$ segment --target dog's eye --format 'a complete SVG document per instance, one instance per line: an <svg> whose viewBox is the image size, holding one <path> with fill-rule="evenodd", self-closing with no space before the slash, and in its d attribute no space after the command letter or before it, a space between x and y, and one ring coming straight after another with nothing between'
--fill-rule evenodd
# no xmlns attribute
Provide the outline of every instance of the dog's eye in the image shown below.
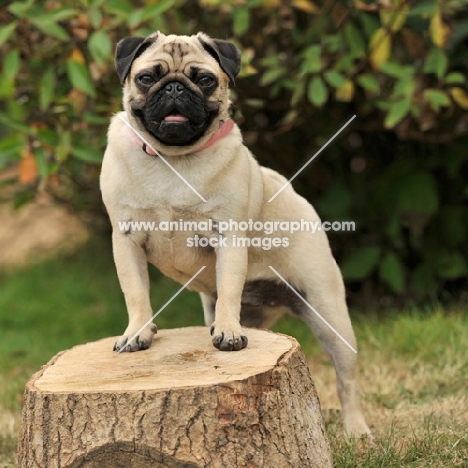
<svg viewBox="0 0 468 468"><path fill-rule="evenodd" d="M142 85L146 87L153 85L155 82L154 78L150 75L149 74L145 74L137 77L137 82Z"/></svg>
<svg viewBox="0 0 468 468"><path fill-rule="evenodd" d="M215 81L212 77L208 76L205 76L198 80L198 84L203 87L208 87L212 86L215 82Z"/></svg>

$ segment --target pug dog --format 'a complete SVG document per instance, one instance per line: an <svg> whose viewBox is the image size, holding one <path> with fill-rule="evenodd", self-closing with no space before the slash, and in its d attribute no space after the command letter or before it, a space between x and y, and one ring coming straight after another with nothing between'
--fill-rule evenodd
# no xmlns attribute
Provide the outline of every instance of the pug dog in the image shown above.
<svg viewBox="0 0 468 468"><path fill-rule="evenodd" d="M310 326L335 366L345 428L349 435L358 436L370 433L361 410L358 385L355 378L356 360L356 341L348 313L342 276L331 252L325 231L298 231L285 237L279 222L320 222L318 215L309 203L295 192L286 179L273 170L260 166L243 143L239 128L230 118L229 89L241 67L241 53L232 42L210 38L202 32L192 36L166 35L156 32L147 37L127 37L117 44L115 59L117 73L123 86L123 111L112 118L108 133L108 144L102 164L101 183L102 196L113 228L113 254L129 317L128 327L115 344L115 351L137 351L149 348L157 328L152 322L153 313L149 297L148 261L164 274L182 284L191 281L188 288L200 293L206 325L210 327L213 345L222 351L236 351L248 346L248 330L241 327L269 327L285 312L293 314ZM182 222L203 223L189 232L177 229L133 229L131 222ZM275 223L274 234L280 241L265 249L267 234L256 230L244 231L240 225L249 222Z"/></svg>

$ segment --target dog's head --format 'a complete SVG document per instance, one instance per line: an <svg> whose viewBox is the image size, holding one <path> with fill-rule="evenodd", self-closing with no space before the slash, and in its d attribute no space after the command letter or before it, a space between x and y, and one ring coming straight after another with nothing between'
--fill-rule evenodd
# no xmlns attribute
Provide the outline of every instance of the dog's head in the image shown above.
<svg viewBox="0 0 468 468"><path fill-rule="evenodd" d="M234 79L240 68L240 52L233 43L221 40L213 39L202 33L192 36L165 35L157 32L147 37L128 37L118 42L115 59L117 73L124 87L124 107L134 120L162 144L169 146L187 146L196 144L205 135L219 128L220 121L228 119L229 97L229 83L234 84Z"/></svg>

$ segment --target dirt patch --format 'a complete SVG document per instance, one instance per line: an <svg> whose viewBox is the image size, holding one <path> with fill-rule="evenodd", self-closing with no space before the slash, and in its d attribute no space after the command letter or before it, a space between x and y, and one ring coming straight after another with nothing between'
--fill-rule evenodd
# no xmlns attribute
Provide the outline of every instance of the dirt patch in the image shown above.
<svg viewBox="0 0 468 468"><path fill-rule="evenodd" d="M72 249L87 239L88 233L85 225L65 208L54 203L45 193L37 197L36 201L16 210L9 204L0 205L0 255L0 267L4 269L42 260L59 251Z"/></svg>

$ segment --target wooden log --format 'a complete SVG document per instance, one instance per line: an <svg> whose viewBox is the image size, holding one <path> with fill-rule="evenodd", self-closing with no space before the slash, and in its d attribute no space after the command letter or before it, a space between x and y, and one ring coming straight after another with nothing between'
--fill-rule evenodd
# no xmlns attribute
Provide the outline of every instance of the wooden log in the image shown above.
<svg viewBox="0 0 468 468"><path fill-rule="evenodd" d="M78 346L59 354L30 379L26 386L22 425L18 446L18 468L190 468L261 467L328 468L333 466L330 448L321 413L318 397L303 354L296 340L290 337L261 330L247 329L249 343L246 349L236 352L220 352L212 346L207 327L192 327L159 331L150 350L118 354L112 351L114 337Z"/></svg>

